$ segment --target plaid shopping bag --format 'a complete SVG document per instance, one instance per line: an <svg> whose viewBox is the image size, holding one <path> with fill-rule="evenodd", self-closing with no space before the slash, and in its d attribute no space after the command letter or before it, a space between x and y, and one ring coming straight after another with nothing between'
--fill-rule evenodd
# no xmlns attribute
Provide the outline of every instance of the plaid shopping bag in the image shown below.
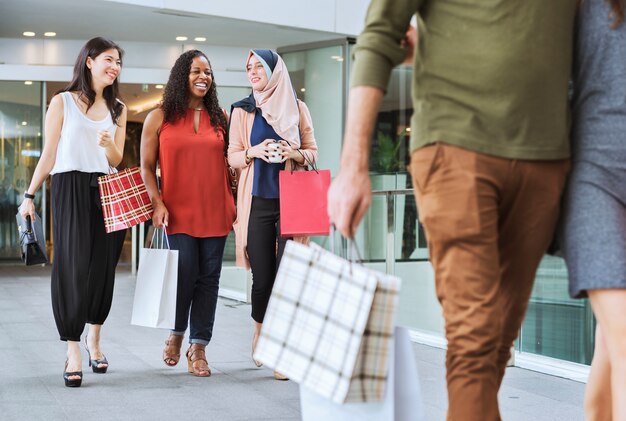
<svg viewBox="0 0 626 421"><path fill-rule="evenodd" d="M99 177L98 181L106 232L108 233L125 229L146 221L151 218L153 208L138 167L133 167L114 173Z"/></svg>
<svg viewBox="0 0 626 421"><path fill-rule="evenodd" d="M400 279L377 272L341 258L314 244L307 246L289 240L286 246L277 275L254 358L323 396L336 402L381 400L383 396L386 383L389 355L400 283Z"/></svg>
<svg viewBox="0 0 626 421"><path fill-rule="evenodd" d="M379 274L373 302L362 340L354 370L345 402L373 402L383 400L389 367L389 361L395 323L395 316L398 305L399 292L401 283L399 278L383 274Z"/></svg>

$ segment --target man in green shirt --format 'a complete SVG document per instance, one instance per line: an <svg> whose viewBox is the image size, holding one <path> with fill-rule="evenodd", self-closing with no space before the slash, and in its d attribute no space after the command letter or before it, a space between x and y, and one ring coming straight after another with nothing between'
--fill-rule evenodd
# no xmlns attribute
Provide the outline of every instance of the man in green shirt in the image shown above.
<svg viewBox="0 0 626 421"><path fill-rule="evenodd" d="M537 267L552 237L558 216L560 195L569 169L568 129L569 125L568 93L576 0L484 0L374 0L369 7L365 28L356 44L340 172L330 188L328 209L332 221L345 236L352 237L372 199L368 171L369 146L377 113L393 67L403 61L409 52L402 41L412 16L417 13L419 36L415 50L412 95L414 113L411 122L411 170L419 214L427 235L431 260L435 270L437 294L443 309L448 347L446 361L449 404L448 420L500 420L497 395L512 346L524 317Z"/></svg>

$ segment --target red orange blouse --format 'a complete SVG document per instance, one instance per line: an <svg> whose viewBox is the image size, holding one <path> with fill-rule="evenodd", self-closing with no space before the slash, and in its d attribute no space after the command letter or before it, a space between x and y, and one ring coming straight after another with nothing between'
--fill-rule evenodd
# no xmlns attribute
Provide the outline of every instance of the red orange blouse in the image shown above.
<svg viewBox="0 0 626 421"><path fill-rule="evenodd" d="M194 110L190 108L185 116L172 124L164 122L160 130L159 143L159 157L161 172L161 196L169 213L168 234L182 233L201 238L227 235L232 228L236 213L234 203L228 182L224 156L224 140L222 132L214 129L206 112L201 112L198 134L194 130Z"/></svg>

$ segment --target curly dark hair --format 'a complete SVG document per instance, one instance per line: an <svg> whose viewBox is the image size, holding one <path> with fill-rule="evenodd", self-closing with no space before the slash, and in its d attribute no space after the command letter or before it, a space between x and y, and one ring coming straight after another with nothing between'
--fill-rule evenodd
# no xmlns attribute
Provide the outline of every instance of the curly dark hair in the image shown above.
<svg viewBox="0 0 626 421"><path fill-rule="evenodd" d="M186 115L189 104L189 76L193 59L197 57L204 57L212 68L211 64L207 56L201 50L190 50L183 53L176 61L171 70L167 84L164 91L161 107L164 113L164 122L173 123ZM219 132L221 128L224 138L226 152L228 145L228 132L226 120L223 111L220 107L217 95L217 85L212 73L212 82L208 91L203 98L202 102L208 112L211 124Z"/></svg>

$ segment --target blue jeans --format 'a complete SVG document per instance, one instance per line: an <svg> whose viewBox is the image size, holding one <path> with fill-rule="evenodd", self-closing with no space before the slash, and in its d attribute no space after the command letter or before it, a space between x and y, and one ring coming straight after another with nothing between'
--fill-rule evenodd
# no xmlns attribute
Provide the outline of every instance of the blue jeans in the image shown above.
<svg viewBox="0 0 626 421"><path fill-rule="evenodd" d="M198 238L185 234L173 234L168 236L171 249L179 251L176 317L174 333L182 335L190 325L190 333L189 342L206 345L211 341L217 303L220 276L226 237L216 237Z"/></svg>

